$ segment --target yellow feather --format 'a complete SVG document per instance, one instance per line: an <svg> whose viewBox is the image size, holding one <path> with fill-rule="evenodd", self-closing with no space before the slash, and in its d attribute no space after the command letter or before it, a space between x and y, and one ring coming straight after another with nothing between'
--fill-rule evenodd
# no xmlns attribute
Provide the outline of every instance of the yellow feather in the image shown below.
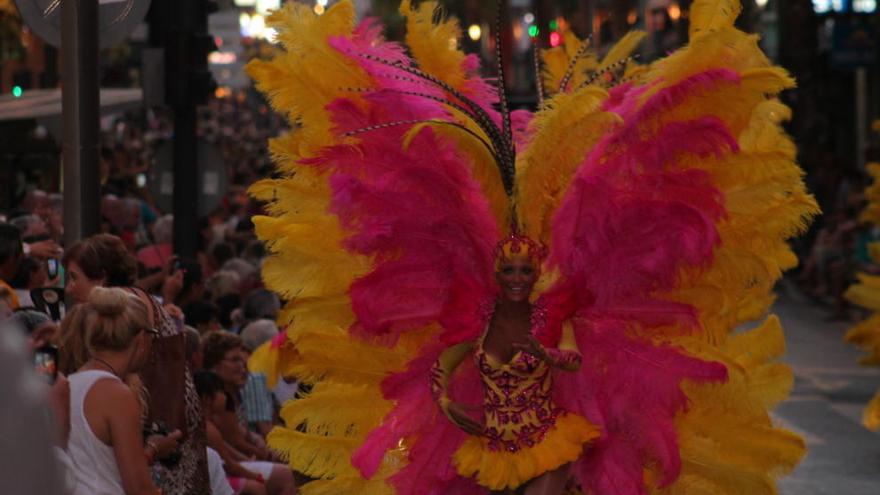
<svg viewBox="0 0 880 495"><path fill-rule="evenodd" d="M465 74L463 68L465 54L459 50L457 42L461 36L461 30L457 20L453 18L447 18L435 24L434 12L439 7L436 1L421 2L417 8L413 8L411 0L403 0L400 5L399 11L406 19L407 28L406 43L413 57L417 62L420 69L439 78L459 90L465 81Z"/></svg>
<svg viewBox="0 0 880 495"><path fill-rule="evenodd" d="M863 413L862 421L865 427L873 431L880 429L880 392L878 392L869 403Z"/></svg>
<svg viewBox="0 0 880 495"><path fill-rule="evenodd" d="M736 19L741 12L742 6L738 0L697 0L691 4L689 11L689 18L690 22L689 31L689 36L691 40L700 35L704 35L722 29L732 27Z"/></svg>
<svg viewBox="0 0 880 495"><path fill-rule="evenodd" d="M629 57L645 37L647 33L640 31L629 31L626 35L613 45L599 64L597 70L601 70L610 66Z"/></svg>
<svg viewBox="0 0 880 495"><path fill-rule="evenodd" d="M776 361L785 350L781 324L774 315L750 331L735 330L765 316L773 300L773 286L783 272L798 263L786 240L804 230L819 208L804 187L802 170L796 165L796 147L780 126L791 114L776 98L777 93L795 84L784 70L772 66L757 46L757 39L731 27L739 11L739 3L698 1L691 8L692 28L697 30L688 46L650 66L643 77L652 83L644 99L689 77L717 67L738 73L737 82L714 84L711 89L686 95L684 102L643 125L642 132L649 136L668 124L708 116L719 118L737 139L740 152L725 155L721 159L687 157L686 165L705 169L723 195L727 216L717 224L722 241L709 268L682 271L680 287L668 296L696 307L704 334L682 337L676 328L663 330L662 336L696 356L726 364L729 380L722 385L686 385L690 407L677 421L683 461L681 476L672 486L654 493L675 494L776 494L776 477L791 470L805 455L805 444L798 436L775 427L767 413L789 394L794 381L790 367Z"/></svg>
<svg viewBox="0 0 880 495"><path fill-rule="evenodd" d="M517 207L521 223L529 236L547 243L551 236L550 228L551 218L568 188L573 175L597 140L621 121L618 116L601 110L601 105L607 97L607 92L597 87L587 87L574 93L561 93L548 101L546 107L535 116L531 124L535 132L529 147L519 155L517 166ZM579 135L583 139L559 139L566 135Z"/></svg>

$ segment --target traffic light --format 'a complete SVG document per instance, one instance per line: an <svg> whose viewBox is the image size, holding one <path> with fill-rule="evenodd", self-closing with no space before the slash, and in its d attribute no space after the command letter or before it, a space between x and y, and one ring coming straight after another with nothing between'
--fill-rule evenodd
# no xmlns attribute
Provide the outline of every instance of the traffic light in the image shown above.
<svg viewBox="0 0 880 495"><path fill-rule="evenodd" d="M208 32L208 16L218 9L213 0L154 0L150 12L150 35L151 45L164 48L165 96L165 103L172 107L205 104L214 93L216 84L209 69L208 55L217 49L213 38Z"/></svg>

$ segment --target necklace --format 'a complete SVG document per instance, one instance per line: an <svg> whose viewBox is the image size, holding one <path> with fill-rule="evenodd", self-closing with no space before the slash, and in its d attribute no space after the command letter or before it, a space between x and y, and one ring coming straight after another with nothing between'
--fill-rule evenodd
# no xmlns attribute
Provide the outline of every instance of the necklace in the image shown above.
<svg viewBox="0 0 880 495"><path fill-rule="evenodd" d="M114 375L119 376L114 367L104 360L100 358L93 356L92 355L92 360L102 364L108 368Z"/></svg>

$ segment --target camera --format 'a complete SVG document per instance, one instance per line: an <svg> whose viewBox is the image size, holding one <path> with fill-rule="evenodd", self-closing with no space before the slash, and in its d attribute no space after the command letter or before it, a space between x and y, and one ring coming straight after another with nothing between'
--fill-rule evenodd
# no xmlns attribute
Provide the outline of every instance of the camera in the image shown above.
<svg viewBox="0 0 880 495"><path fill-rule="evenodd" d="M55 279L59 273L59 263L57 259L51 258L46 261L47 277L51 280Z"/></svg>
<svg viewBox="0 0 880 495"><path fill-rule="evenodd" d="M57 378L58 369L57 365L58 359L58 350L56 346L48 344L35 350L34 355L34 368L38 375L43 378L49 385L54 384Z"/></svg>

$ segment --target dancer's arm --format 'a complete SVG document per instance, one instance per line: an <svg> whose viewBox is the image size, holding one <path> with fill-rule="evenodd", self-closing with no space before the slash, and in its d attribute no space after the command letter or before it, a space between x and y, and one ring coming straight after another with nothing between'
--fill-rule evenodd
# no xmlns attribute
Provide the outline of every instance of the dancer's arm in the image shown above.
<svg viewBox="0 0 880 495"><path fill-rule="evenodd" d="M430 376L432 393L440 408L451 421L469 434L479 434L482 430L482 425L467 415L467 411L474 407L452 401L448 395L449 379L456 369L466 357L470 355L473 349L473 342L466 342L450 347L444 351L432 367Z"/></svg>
<svg viewBox="0 0 880 495"><path fill-rule="evenodd" d="M576 371L580 369L582 358L574 333L573 326L570 321L566 321L563 325L561 337L558 347L555 349L548 349L548 353L552 361L552 365L566 371Z"/></svg>

